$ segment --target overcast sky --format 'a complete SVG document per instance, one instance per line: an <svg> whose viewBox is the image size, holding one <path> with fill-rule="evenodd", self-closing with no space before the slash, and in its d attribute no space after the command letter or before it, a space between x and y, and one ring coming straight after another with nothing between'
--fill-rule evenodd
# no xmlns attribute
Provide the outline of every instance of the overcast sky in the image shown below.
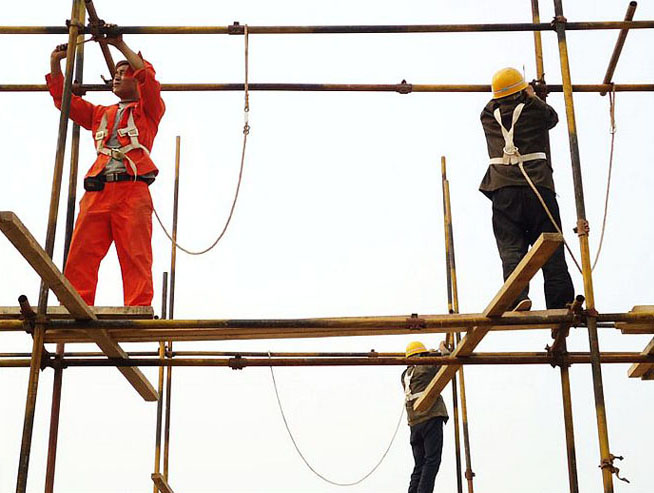
<svg viewBox="0 0 654 493"><path fill-rule="evenodd" d="M305 93L252 92L251 129L241 193L230 229L218 247L200 258L178 253L175 318L273 318L446 313L447 307L439 156L447 156L452 202L461 312L481 312L501 286L501 268L491 228L491 202L476 190L488 164L479 115L490 94ZM178 368L174 369L170 467L170 486L181 492L329 492L338 490L317 478L302 464L282 424L268 368ZM536 78L532 32L513 33L342 35L253 35L250 40L250 82L358 83L487 84L496 69L513 65ZM546 366L478 366L465 369L475 488L486 493L567 491L567 471L559 370ZM402 407L401 367L281 368L275 371L282 401L299 446L318 471L339 483L358 480L377 462L389 442ZM156 404L144 402L114 368L68 369L64 374L56 491L143 492L152 488ZM191 250L206 248L221 230L233 198L241 151L243 94L239 92L166 93L167 109L151 154L161 173L151 189L156 209L171 224L176 134L182 138L178 242ZM159 1L95 0L100 18L121 25L228 25L236 21L253 25L409 24L530 22L532 9L528 0L388 1ZM653 93L617 93L615 161L606 236L593 282L599 312L623 312L652 301L654 164L649 150ZM13 210L42 244L45 238L59 115L47 93L0 93L3 177L0 181L0 210ZM651 463L653 384L627 378L627 365L605 365L603 371L611 451L626 458L617 465L632 484L616 483L616 492L649 493L654 490ZM243 36L127 36L125 40L154 64L160 82L243 82ZM593 94L576 94L575 105L592 255L597 249L602 220L610 144L608 98ZM580 364L570 369L580 491L599 491L602 485L590 366ZM14 491L20 446L28 369L4 369L0 374L0 491ZM402 351L410 336L175 344L179 350ZM3 67L0 83L43 83L52 47L67 40L66 35L0 36ZM562 120L551 132L553 166L565 235L576 253L579 244L572 230L576 220L563 96L557 92L548 99ZM609 30L568 33L573 83L600 83L618 33ZM9 243L0 237L0 305L15 305L21 293L37 304L39 279ZM396 492L405 490L413 463L404 422L384 464L355 492ZM43 491L53 373L48 368L40 377L28 491ZM647 83L654 73L651 29L630 32L614 78L616 83ZM72 2L37 0L3 6L3 25L64 25ZM551 342L549 331L491 333L479 347L479 351L540 351ZM569 21L622 20L628 3L581 0L564 4ZM97 305L122 305L122 285L114 247L101 266ZM155 223L153 238L156 313L160 312L162 272L170 267L170 243ZM436 491L456 491L452 420L445 428L445 446ZM651 338L600 330L601 349L640 351ZM556 34L546 31L543 36L546 81L561 84ZM108 73L97 45L88 43L83 81L96 84ZM2 351L30 351L31 339L24 333L2 335ZM91 133L82 131L80 169L83 173L95 159ZM61 266L66 192L63 186L55 262ZM572 329L569 350L588 351L587 330ZM531 283L534 309L544 309L541 274ZM635 14L637 20L654 19L654 3L643 1ZM110 93L91 93L90 101L107 104L116 100ZM542 1L541 20L553 18L553 4ZM577 293L582 291L582 278L569 261ZM155 350L156 344L124 345L129 350ZM439 335L423 337L424 344L437 348ZM156 386L157 369L143 369ZM443 392L451 414L451 386ZM69 350L93 350L93 346L69 345Z"/></svg>

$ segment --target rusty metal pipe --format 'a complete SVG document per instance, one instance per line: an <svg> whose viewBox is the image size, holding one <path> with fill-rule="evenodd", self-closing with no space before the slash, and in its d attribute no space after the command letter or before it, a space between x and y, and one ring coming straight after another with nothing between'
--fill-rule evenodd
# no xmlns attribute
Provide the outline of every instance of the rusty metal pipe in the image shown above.
<svg viewBox="0 0 654 493"><path fill-rule="evenodd" d="M495 32L553 31L555 27L550 23L484 23L482 24L441 24L413 25L338 25L306 26L248 26L249 34L390 34L415 33ZM110 32L118 32L122 34L168 34L172 35L191 34L243 35L244 30L242 25L235 24L228 26L121 26ZM643 21L588 21L567 23L566 29L571 31L584 30L645 29L654 28L654 21L645 20ZM64 34L69 31L63 26L0 26L0 34ZM86 34L90 34L92 30L88 26L82 31Z"/></svg>
<svg viewBox="0 0 654 493"><path fill-rule="evenodd" d="M106 24L105 22L99 18L92 0L85 0L86 7L88 14L90 26L89 26L92 30L99 29ZM115 64L108 46L106 42L101 39L98 40L104 58L111 76L113 78L115 74L116 70Z"/></svg>
<svg viewBox="0 0 654 493"><path fill-rule="evenodd" d="M490 85L486 84L342 84L308 83L249 83L248 88L253 91L310 92L393 92L401 94L418 93L491 93ZM212 91L243 91L245 86L241 83L166 83L161 86L162 91L177 92ZM0 84L0 92L48 92L46 84ZM574 92L592 93L613 90L614 86L610 84L576 84L571 87ZM615 84L615 92L654 92L654 84L640 83L642 84ZM103 84L73 84L75 94L82 94L88 92L110 91L111 88ZM548 93L558 93L563 92L563 86L559 84L546 85Z"/></svg>
<svg viewBox="0 0 654 493"><path fill-rule="evenodd" d="M622 51L629 29L625 28L620 31L613 52L611 56L603 82L605 84L611 83L617 63ZM632 21L637 5L637 1L630 1L625 17L624 21ZM608 92L602 91L599 95L605 96Z"/></svg>
<svg viewBox="0 0 654 493"><path fill-rule="evenodd" d="M51 259L53 255L58 207L59 203L66 139L66 134L70 107L74 61L77 39L81 22L79 14L81 11L80 0L73 0L71 15L72 22L69 28L68 50L67 54L65 76L53 180L50 202L49 216L45 244L46 253ZM37 324L33 334L33 345L22 438L18 469L16 492L21 493L26 491L34 418L41 362L44 349L43 345L45 333L44 325ZM46 313L49 288L42 280L39 293L38 313L42 318Z"/></svg>
<svg viewBox="0 0 654 493"><path fill-rule="evenodd" d="M571 83L571 78L567 47L566 32L567 27L563 13L562 0L554 0L556 27L559 49L562 78L564 86L564 97L567 117L577 216L577 225L580 245L583 280L587 308L592 313L595 309L594 295L588 235L585 231L586 220L580 159ZM601 462L610 461L610 452L600 359L600 354L596 322L598 318L588 315L587 320L588 329L596 413L601 458ZM613 493L613 480L611 471L607 468L602 468L604 493Z"/></svg>

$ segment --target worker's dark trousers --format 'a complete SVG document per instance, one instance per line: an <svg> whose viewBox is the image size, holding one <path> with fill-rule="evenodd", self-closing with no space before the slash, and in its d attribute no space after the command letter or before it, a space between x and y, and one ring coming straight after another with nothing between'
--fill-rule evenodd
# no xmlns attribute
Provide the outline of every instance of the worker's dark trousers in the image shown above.
<svg viewBox="0 0 654 493"><path fill-rule="evenodd" d="M440 466L443 441L443 429L444 417L436 417L410 427L410 443L412 447L415 464L411 477L408 493L432 493L434 489L435 478Z"/></svg>
<svg viewBox="0 0 654 493"><path fill-rule="evenodd" d="M527 186L509 186L501 188L494 192L492 197L493 209L493 229L502 263L504 281L508 278L532 245L543 232L557 232L533 190ZM547 309L563 308L574 299L574 290L565 259L564 247L562 244L554 253L543 267L544 287ZM540 187L538 189L543 199L560 228L561 224L558 206L554 192L548 189ZM518 297L517 301L524 299L528 294L528 285Z"/></svg>

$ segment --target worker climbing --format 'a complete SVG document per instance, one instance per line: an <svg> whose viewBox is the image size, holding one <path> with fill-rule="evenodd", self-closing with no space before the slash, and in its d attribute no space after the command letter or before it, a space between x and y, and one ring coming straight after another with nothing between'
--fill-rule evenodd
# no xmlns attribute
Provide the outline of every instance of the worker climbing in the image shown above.
<svg viewBox="0 0 654 493"><path fill-rule="evenodd" d="M158 171L150 156L152 145L165 109L153 66L132 50L119 35L103 37L102 41L118 49L127 59L117 63L111 91L121 100L116 104L109 106L94 105L78 96L72 95L70 117L74 122L93 132L98 156L84 178L85 193L80 202L80 211L75 225L64 273L87 304L94 305L100 263L107 253L111 243L115 242L123 279L124 301L125 306L151 305L153 295L152 268L152 202L148 187L154 181ZM51 71L46 77L47 85L56 107L61 109L64 79L59 62L66 57L66 45L58 45L52 53L50 59Z"/></svg>
<svg viewBox="0 0 654 493"><path fill-rule="evenodd" d="M402 374L402 383L405 393L405 401L408 423L410 427L410 440L415 464L410 479L408 493L432 493L434 489L435 479L440 467L443 443L443 425L449 419L443 398L439 395L432 406L424 412L416 412L413 406L414 402L423 392L438 372L439 366L421 365L410 365ZM414 358L424 356L437 356L441 354L450 354L444 340L440 343L439 352L429 351L421 342L415 341L407 345L405 354L407 358Z"/></svg>
<svg viewBox="0 0 654 493"><path fill-rule="evenodd" d="M547 156L548 131L558 123L558 116L554 109L538 97L519 71L513 68L504 68L495 73L492 80L493 97L483 110L480 118L485 133L490 163L479 188L492 202L492 221L494 234L502 263L504 281L508 278L532 245L543 232L560 232L561 223L552 174L553 170ZM562 244L542 268L547 309L563 308L574 299L574 289L565 258L564 248ZM517 312L532 309L527 286L518 296L513 307Z"/></svg>

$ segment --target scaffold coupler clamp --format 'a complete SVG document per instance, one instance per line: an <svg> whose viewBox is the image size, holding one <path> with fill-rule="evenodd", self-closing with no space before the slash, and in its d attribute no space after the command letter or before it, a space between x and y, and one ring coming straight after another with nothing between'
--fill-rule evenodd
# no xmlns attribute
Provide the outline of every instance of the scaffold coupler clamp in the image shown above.
<svg viewBox="0 0 654 493"><path fill-rule="evenodd" d="M465 474L464 474L466 479L470 481L471 480L475 477L476 474L470 469L466 469Z"/></svg>
<svg viewBox="0 0 654 493"><path fill-rule="evenodd" d="M410 317L406 319L406 328L409 330L420 330L426 328L426 321L422 318L419 317L417 313L413 313Z"/></svg>
<svg viewBox="0 0 654 493"><path fill-rule="evenodd" d="M587 236L589 233L590 229L588 221L584 219L579 219L577 222L577 226L573 228L573 230L579 237L583 236Z"/></svg>
<svg viewBox="0 0 654 493"><path fill-rule="evenodd" d="M67 19L65 23L67 28L73 27L73 26L78 28L81 29L85 29L86 26L82 23L77 21L73 21L69 19Z"/></svg>
<svg viewBox="0 0 654 493"><path fill-rule="evenodd" d="M233 24L228 26L227 29L228 30L228 34L233 35L244 35L245 31L244 26L239 23L241 22L236 21L235 20Z"/></svg>
<svg viewBox="0 0 654 493"><path fill-rule="evenodd" d="M373 358L377 358L379 357L379 353L377 352L373 349L372 348L368 354L368 357Z"/></svg>
<svg viewBox="0 0 654 493"><path fill-rule="evenodd" d="M603 459L601 463L598 467L602 469L608 469L611 474L615 474L618 479L629 484L630 482L628 479L623 477L620 477L619 472L619 468L615 467L613 463L615 459L619 460L623 460L625 458L622 456L616 456L611 453L609 459Z"/></svg>
<svg viewBox="0 0 654 493"><path fill-rule="evenodd" d="M544 346L546 351L551 360L550 364L552 368L561 367L559 368L569 367L570 363L566 359L568 352L556 347L558 339L554 341L552 346L548 345ZM557 329L560 330L565 330L563 329Z"/></svg>
<svg viewBox="0 0 654 493"><path fill-rule="evenodd" d="M240 354L236 354L234 358L230 358L228 361L228 366L233 370L241 370L246 366L245 361L245 360Z"/></svg>
<svg viewBox="0 0 654 493"><path fill-rule="evenodd" d="M551 23L551 24L554 29L556 29L558 25L564 25L567 23L567 19L565 16L561 15L557 15L556 17L555 15Z"/></svg>
<svg viewBox="0 0 654 493"><path fill-rule="evenodd" d="M413 90L413 85L409 83L404 79L403 79L401 83L396 86L396 91L401 94L408 94L412 92Z"/></svg>

